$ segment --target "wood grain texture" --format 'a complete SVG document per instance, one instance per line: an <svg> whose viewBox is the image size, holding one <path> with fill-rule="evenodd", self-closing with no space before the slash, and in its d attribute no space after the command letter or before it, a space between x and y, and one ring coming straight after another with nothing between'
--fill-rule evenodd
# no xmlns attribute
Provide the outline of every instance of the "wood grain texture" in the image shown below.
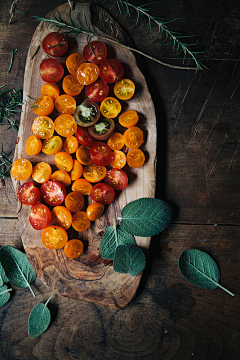
<svg viewBox="0 0 240 360"><path fill-rule="evenodd" d="M140 118L138 125L144 132L145 141L142 148L147 159L143 167L138 169L130 168L126 169L129 179L129 186L117 196L113 203L109 205L103 217L90 226L92 227L83 233L77 235L85 244L85 252L78 260L73 260L66 257L62 249L58 250L50 250L45 248L41 241L40 231L33 230L28 220L30 208L23 206L18 216L22 232L22 240L27 254L39 277L49 285L55 293L78 299L82 299L106 306L113 307L124 307L133 297L140 281L141 275L133 277L127 274L120 274L113 271L112 262L103 261L99 250L101 238L107 226L112 225L112 217L118 217L125 204L142 197L155 197L155 168L156 146L156 120L152 101L144 78L137 66L134 56L126 49L105 40L108 50L108 57L113 56L121 62L125 71L124 76L133 80L136 84L136 92L133 98L127 102L122 102L123 111L132 109L137 111ZM47 25L39 24L32 39L27 58L24 82L23 96L25 99L29 95L34 98L39 97L41 86L43 82L38 74L39 64L44 55L42 48L32 61L31 58L38 45L49 32ZM26 140L32 134L31 125L36 115L28 112L31 110L29 104L25 103L22 109L21 121L18 135L19 141L16 146L15 159L25 158L31 161L34 165L39 161L49 162L54 169L54 156L49 156L41 153L33 157L28 156L24 150ZM90 8L89 4L77 4L72 15L74 21L85 26L85 15L89 26L92 26ZM69 36L69 49L67 55L58 59L64 64L67 56L74 52L83 52L83 48L87 43L87 36L81 35L76 42L73 37ZM68 3L52 11L49 15L58 12L68 21ZM150 238L137 238L137 245L148 249ZM76 238L75 231L69 230L69 239ZM17 191L20 182L12 180ZM77 100L78 105L82 102L83 97L80 95ZM95 32L102 34L97 28ZM117 130L124 131L116 126ZM85 200L90 203L90 199Z"/></svg>

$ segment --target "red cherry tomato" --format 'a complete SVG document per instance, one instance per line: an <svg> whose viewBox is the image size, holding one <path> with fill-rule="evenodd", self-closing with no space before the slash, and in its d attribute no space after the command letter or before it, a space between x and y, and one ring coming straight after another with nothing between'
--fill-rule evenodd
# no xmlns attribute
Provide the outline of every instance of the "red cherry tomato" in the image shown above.
<svg viewBox="0 0 240 360"><path fill-rule="evenodd" d="M42 43L43 49L47 54L55 57L59 57L61 56L67 51L68 47L68 41L66 36L57 32L51 32L45 37ZM57 46L55 46L59 44L61 45Z"/></svg>
<svg viewBox="0 0 240 360"><path fill-rule="evenodd" d="M75 135L77 139L78 142L82 145L86 146L90 146L94 144L97 140L90 135L88 131L88 128L83 128L85 127L78 126Z"/></svg>
<svg viewBox="0 0 240 360"><path fill-rule="evenodd" d="M114 83L121 79L123 76L124 72L123 68L121 64L118 60L114 59L107 59L103 61L102 62L100 66L100 78L105 82L110 83Z"/></svg>
<svg viewBox="0 0 240 360"><path fill-rule="evenodd" d="M128 177L126 173L121 169L115 169L115 168L108 171L105 177L105 181L108 185L112 186L113 189L118 190L122 190L126 188L128 184Z"/></svg>
<svg viewBox="0 0 240 360"><path fill-rule="evenodd" d="M63 67L59 61L55 59L49 58L47 58L40 63L39 72L40 70L40 75L43 81L46 82L55 83L61 80L64 74L64 70Z"/></svg>
<svg viewBox="0 0 240 360"><path fill-rule="evenodd" d="M66 195L66 190L64 186L60 183L56 181L48 181L41 185L40 189L41 195L44 201L48 204L53 206L57 206L62 204L65 199Z"/></svg>
<svg viewBox="0 0 240 360"><path fill-rule="evenodd" d="M109 88L108 84L103 81L100 78L93 83L85 87L85 95L92 100L96 102L100 102L106 98L108 96L109 92Z"/></svg>
<svg viewBox="0 0 240 360"><path fill-rule="evenodd" d="M99 64L104 60L106 59L107 55L107 48L105 44L99 41L93 41L89 43L91 44L90 45L88 43L85 47L84 46L83 55L88 62L93 62L91 63Z"/></svg>
<svg viewBox="0 0 240 360"><path fill-rule="evenodd" d="M40 191L35 185L34 187L34 183L30 181L26 181L19 189L17 195L20 202L25 205L32 205L37 204L40 198Z"/></svg>
<svg viewBox="0 0 240 360"><path fill-rule="evenodd" d="M52 219L51 211L50 210L46 205L40 203L33 205L31 208L31 212L29 216L29 220L33 228L37 230L41 230L47 227L50 223Z"/></svg>
<svg viewBox="0 0 240 360"><path fill-rule="evenodd" d="M90 157L92 161L95 165L102 166L106 166L110 164L113 159L113 152L110 147L106 143L102 142L96 142L95 144L91 146L90 151Z"/></svg>
<svg viewBox="0 0 240 360"><path fill-rule="evenodd" d="M102 183L99 183L94 186L93 187L91 191L90 196L94 202L100 203L104 205L110 204L114 199L115 195L115 191L114 190L110 185Z"/></svg>

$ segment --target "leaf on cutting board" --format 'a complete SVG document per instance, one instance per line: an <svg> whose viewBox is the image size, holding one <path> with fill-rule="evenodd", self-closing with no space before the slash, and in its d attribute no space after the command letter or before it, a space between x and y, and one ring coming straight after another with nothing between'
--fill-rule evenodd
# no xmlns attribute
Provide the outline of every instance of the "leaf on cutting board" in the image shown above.
<svg viewBox="0 0 240 360"><path fill-rule="evenodd" d="M0 261L0 285L1 287L4 283L8 283L9 281L9 280L6 275L3 267Z"/></svg>
<svg viewBox="0 0 240 360"><path fill-rule="evenodd" d="M142 272L146 265L146 260L145 256L143 252L139 247L132 245L120 245L116 248L113 265L113 269L116 273L117 272L125 274L128 273L132 276L135 276Z"/></svg>
<svg viewBox="0 0 240 360"><path fill-rule="evenodd" d="M220 278L220 271L216 262L212 258L212 257L205 252L197 249L189 249L182 252L180 256L178 261L179 269L182 275L191 283L201 288L211 290L220 287L231 295L234 296L231 292L219 284Z"/></svg>
<svg viewBox="0 0 240 360"><path fill-rule="evenodd" d="M36 274L29 261L26 255L20 251L8 245L1 247L0 252L0 260L5 271L6 275L11 283L16 286L21 288L25 288L29 287L30 290L33 296L36 296L31 288L30 284L36 280Z"/></svg>
<svg viewBox="0 0 240 360"><path fill-rule="evenodd" d="M168 227L172 220L173 216L173 211L169 204L159 199L151 198L141 198L127 204L121 211L121 218L120 229L125 231L133 235L144 237L153 236L161 232Z"/></svg>
<svg viewBox="0 0 240 360"><path fill-rule="evenodd" d="M0 307L7 303L10 297L10 296L9 292L13 289L9 289L6 285L4 285L0 287Z"/></svg>

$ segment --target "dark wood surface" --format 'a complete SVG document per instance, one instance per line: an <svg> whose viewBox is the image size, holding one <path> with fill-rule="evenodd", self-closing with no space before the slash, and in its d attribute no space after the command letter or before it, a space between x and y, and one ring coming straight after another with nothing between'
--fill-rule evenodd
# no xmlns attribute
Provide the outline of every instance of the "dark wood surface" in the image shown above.
<svg viewBox="0 0 240 360"><path fill-rule="evenodd" d="M172 30L181 31L184 35L195 34L198 41L196 51L204 51L198 56L209 69L195 74L191 71L167 68L144 58L138 59L148 84L156 110L158 130L158 159L156 196L169 202L174 208L174 221L168 229L151 240L149 261L135 298L125 309L114 310L85 302L57 296L53 297L49 305L52 315L52 322L48 330L36 339L28 339L27 326L29 313L36 303L45 301L51 293L50 289L37 280L34 287L37 297L33 298L28 290L15 288L8 303L0 309L0 359L42 359L75 359L88 360L119 359L146 360L150 359L173 360L239 360L240 339L239 222L240 195L239 186L239 134L240 93L239 82L239 43L240 5L238 1L217 1L163 0L155 8L154 13L168 20L182 18L169 26ZM17 12L11 25L8 25L10 1L2 2L0 10L0 85L6 84L8 88L22 86L27 52L36 24L31 22L30 15L44 15L63 2L59 1L30 1L22 0L17 8L29 14L29 17ZM184 279L178 269L178 258L182 251L189 248L196 248L207 251L217 262L221 271L221 283L235 294L234 298L219 289L208 291L193 286ZM11 245L21 250L22 244L17 219L17 202L10 179L1 183L0 200L0 245ZM119 16L116 9L111 9L111 13L131 36L137 48L165 61L180 65L182 61L174 59L168 47L163 47L159 50L151 42L152 37L144 37L144 21L134 31L130 20ZM17 137L7 126L0 125L0 140L6 150L14 148ZM11 73L7 74L11 49L18 48ZM140 0L133 3L145 4Z"/></svg>

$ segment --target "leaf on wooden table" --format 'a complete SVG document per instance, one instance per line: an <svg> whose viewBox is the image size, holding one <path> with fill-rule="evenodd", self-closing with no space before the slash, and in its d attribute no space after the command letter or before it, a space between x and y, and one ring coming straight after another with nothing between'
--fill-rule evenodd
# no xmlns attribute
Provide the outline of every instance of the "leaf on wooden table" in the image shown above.
<svg viewBox="0 0 240 360"><path fill-rule="evenodd" d="M143 237L153 236L161 232L168 227L172 220L173 215L173 211L169 204L159 199L151 198L141 198L127 204L121 211L121 220L120 229L130 233L130 234Z"/></svg>
<svg viewBox="0 0 240 360"><path fill-rule="evenodd" d="M6 285L4 285L0 287L0 307L7 303L10 297L10 296L9 292L13 289L9 289Z"/></svg>
<svg viewBox="0 0 240 360"><path fill-rule="evenodd" d="M9 280L6 275L3 267L0 261L0 286L1 286L5 283L9 282Z"/></svg>
<svg viewBox="0 0 240 360"><path fill-rule="evenodd" d="M127 246L128 245L120 245L116 248L113 265L113 269L116 273L117 272L125 274L128 273L132 276L138 275L145 267L146 265L146 260L145 256L143 252L139 247L131 245Z"/></svg>

